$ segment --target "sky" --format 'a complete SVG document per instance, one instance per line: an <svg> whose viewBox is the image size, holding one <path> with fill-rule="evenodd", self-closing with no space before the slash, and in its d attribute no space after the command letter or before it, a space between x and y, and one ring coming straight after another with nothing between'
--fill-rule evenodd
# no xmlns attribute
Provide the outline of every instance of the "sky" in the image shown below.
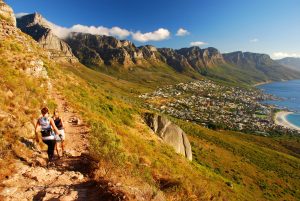
<svg viewBox="0 0 300 201"><path fill-rule="evenodd" d="M184 47L195 46L200 46L201 48L214 47L218 49L223 53L237 51L246 51L269 54L273 58L280 58L289 56L300 57L300 0L150 0L37 0L5 0L14 10L20 16L25 13L30 13L37 12L43 15L48 21L52 22L57 35L63 38L73 31L87 32L94 34L111 35L121 39L127 39L133 41L137 46L149 44L159 47L169 47L177 49Z"/></svg>

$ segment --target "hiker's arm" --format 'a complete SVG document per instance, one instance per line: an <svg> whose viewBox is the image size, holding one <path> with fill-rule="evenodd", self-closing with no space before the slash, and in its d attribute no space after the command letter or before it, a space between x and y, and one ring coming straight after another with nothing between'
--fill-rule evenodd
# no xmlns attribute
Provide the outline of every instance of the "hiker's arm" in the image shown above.
<svg viewBox="0 0 300 201"><path fill-rule="evenodd" d="M50 119L50 123L52 127L56 134L59 134L59 132L55 124L53 119L51 117Z"/></svg>
<svg viewBox="0 0 300 201"><path fill-rule="evenodd" d="M38 143L39 141L38 131L37 130L39 125L39 121L38 120L35 126L35 138Z"/></svg>

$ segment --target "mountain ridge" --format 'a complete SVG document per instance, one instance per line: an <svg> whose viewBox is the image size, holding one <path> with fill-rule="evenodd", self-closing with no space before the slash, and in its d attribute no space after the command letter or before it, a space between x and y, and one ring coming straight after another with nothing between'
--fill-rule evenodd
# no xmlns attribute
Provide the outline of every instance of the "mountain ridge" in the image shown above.
<svg viewBox="0 0 300 201"><path fill-rule="evenodd" d="M66 56L74 58L77 57L79 61L85 65L94 69L108 69L113 68L118 69L122 68L131 70L137 67L142 67L144 71L148 71L147 67L166 65L178 72L193 77L198 74L210 78L230 82L252 84L271 80L276 81L295 79L300 78L300 73L277 62L271 59L269 55L256 53L238 51L229 53L222 54L219 50L213 47L202 48L195 46L178 49L166 48L157 48L150 45L146 45L137 47L134 43L128 40L120 40L112 36L96 35L85 33L73 32L63 39L59 39L51 30L51 24L39 14L35 13L34 14L26 15L17 20L18 27L41 43L47 49L54 49L60 52L64 52ZM28 20L30 17L35 16L34 19ZM36 36L39 31L41 35Z"/></svg>
<svg viewBox="0 0 300 201"><path fill-rule="evenodd" d="M300 71L300 58L298 57L285 57L287 58L283 58L276 61L283 65L291 69L298 71Z"/></svg>

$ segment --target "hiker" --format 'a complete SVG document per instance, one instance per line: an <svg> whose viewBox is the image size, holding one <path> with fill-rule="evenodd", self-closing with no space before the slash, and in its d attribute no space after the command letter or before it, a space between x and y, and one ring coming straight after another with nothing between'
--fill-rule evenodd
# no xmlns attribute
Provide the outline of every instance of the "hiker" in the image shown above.
<svg viewBox="0 0 300 201"><path fill-rule="evenodd" d="M47 115L49 115L49 111L47 107L45 107L41 109L41 114L42 114L38 119L35 127L36 141L39 142L39 138L37 130L39 126L41 129L42 139L44 143L48 146L47 152L48 156L48 162L52 162L54 154L54 150L56 142L56 137L55 133L58 134L59 134L59 132L52 118ZM54 131L56 132L54 133L53 131Z"/></svg>
<svg viewBox="0 0 300 201"><path fill-rule="evenodd" d="M59 113L57 109L55 109L54 112L52 119L53 119L56 126L59 132L58 138L56 138L56 141L61 143L62 155L63 156L65 155L64 146L65 134L63 121L61 117L60 118ZM56 143L56 147L55 147L58 157L60 157L58 149L58 143Z"/></svg>

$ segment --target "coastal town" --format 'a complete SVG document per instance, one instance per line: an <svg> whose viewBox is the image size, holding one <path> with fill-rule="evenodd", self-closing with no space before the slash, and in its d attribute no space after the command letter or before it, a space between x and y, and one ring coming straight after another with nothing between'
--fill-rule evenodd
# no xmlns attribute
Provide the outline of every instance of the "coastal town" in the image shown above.
<svg viewBox="0 0 300 201"><path fill-rule="evenodd" d="M209 80L202 80L188 83L182 83L175 85L170 85L163 88L159 88L153 92L140 95L140 98L144 99L148 108L164 114L188 121L194 122L203 126L214 129L221 129L241 131L248 133L252 133L266 136L274 134L291 133L298 132L294 130L286 128L280 125L276 124L273 118L276 111L279 110L274 106L261 103L266 100L276 100L277 98L271 95L265 94L260 90L251 88L247 89L241 87L221 85Z"/></svg>

